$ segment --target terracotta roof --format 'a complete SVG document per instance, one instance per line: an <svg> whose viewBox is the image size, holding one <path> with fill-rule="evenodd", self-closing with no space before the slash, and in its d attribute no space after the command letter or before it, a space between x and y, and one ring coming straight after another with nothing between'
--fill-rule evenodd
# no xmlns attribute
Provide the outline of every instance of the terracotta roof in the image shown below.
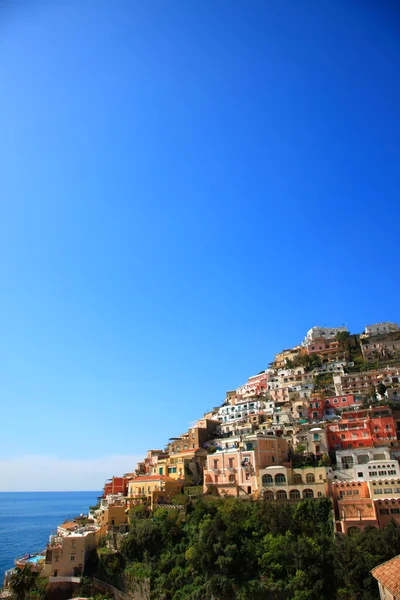
<svg viewBox="0 0 400 600"><path fill-rule="evenodd" d="M371 574L396 598L400 598L400 554L398 556L386 562L371 570Z"/></svg>
<svg viewBox="0 0 400 600"><path fill-rule="evenodd" d="M79 524L73 521L71 522L67 522L63 523L57 527L64 529L69 529L78 528L79 526Z"/></svg>
<svg viewBox="0 0 400 600"><path fill-rule="evenodd" d="M130 482L136 482L155 481L165 481L174 482L178 481L168 476L162 475L144 475L142 476L138 476L133 478Z"/></svg>

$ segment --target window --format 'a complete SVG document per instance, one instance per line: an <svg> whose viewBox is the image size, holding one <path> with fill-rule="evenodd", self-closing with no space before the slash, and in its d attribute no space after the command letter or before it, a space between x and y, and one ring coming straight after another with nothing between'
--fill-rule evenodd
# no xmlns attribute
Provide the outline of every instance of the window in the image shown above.
<svg viewBox="0 0 400 600"><path fill-rule="evenodd" d="M376 489L375 492L376 496L377 494L380 495L383 493L382 489Z"/></svg>
<svg viewBox="0 0 400 600"><path fill-rule="evenodd" d="M381 515L388 515L389 513L389 509L380 509L380 511L379 511Z"/></svg>
<svg viewBox="0 0 400 600"><path fill-rule="evenodd" d="M75 561L75 555L71 555L70 558L71 561Z"/></svg>
<svg viewBox="0 0 400 600"><path fill-rule="evenodd" d="M358 472L357 475L359 478L363 478L363 473L362 472Z"/></svg>
<svg viewBox="0 0 400 600"><path fill-rule="evenodd" d="M230 474L229 477L229 482L234 482L235 480L235 476L232 474Z"/></svg>
<svg viewBox="0 0 400 600"><path fill-rule="evenodd" d="M353 494L355 495L359 495L359 490L353 490Z"/></svg>
<svg viewBox="0 0 400 600"><path fill-rule="evenodd" d="M314 498L314 495L313 490L309 489L305 489L303 492L303 498Z"/></svg>
<svg viewBox="0 0 400 600"><path fill-rule="evenodd" d="M346 398L344 396L342 399L342 403L346 402Z"/></svg>
<svg viewBox="0 0 400 600"><path fill-rule="evenodd" d="M262 482L263 486L272 485L273 483L273 479L271 475L267 474L268 475L263 475L262 480Z"/></svg>
<svg viewBox="0 0 400 600"><path fill-rule="evenodd" d="M396 475L396 471L394 470L388 470L388 475Z"/></svg>
<svg viewBox="0 0 400 600"><path fill-rule="evenodd" d="M383 490L385 494L391 494L392 492L392 488L384 488L384 490Z"/></svg>
<svg viewBox="0 0 400 600"><path fill-rule="evenodd" d="M313 483L315 482L315 478L314 474L310 473L306 474L306 483Z"/></svg>
<svg viewBox="0 0 400 600"><path fill-rule="evenodd" d="M300 499L300 494L299 490L295 489L296 490L291 490L289 494L290 499Z"/></svg>
<svg viewBox="0 0 400 600"><path fill-rule="evenodd" d="M400 509L398 508L392 508L391 510L390 508L390 513L393 514L400 514Z"/></svg>
<svg viewBox="0 0 400 600"><path fill-rule="evenodd" d="M275 477L275 483L278 484L285 484L286 482L286 478L284 474L277 474Z"/></svg>

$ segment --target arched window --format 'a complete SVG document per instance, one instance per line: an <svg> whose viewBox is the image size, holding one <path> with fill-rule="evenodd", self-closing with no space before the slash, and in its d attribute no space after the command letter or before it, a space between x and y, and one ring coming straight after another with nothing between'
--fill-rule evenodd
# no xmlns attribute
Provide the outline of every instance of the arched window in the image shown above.
<svg viewBox="0 0 400 600"><path fill-rule="evenodd" d="M264 494L264 499L267 500L274 500L274 493L271 491L266 491Z"/></svg>
<svg viewBox="0 0 400 600"><path fill-rule="evenodd" d="M305 489L303 492L303 498L314 498L314 495L313 490L309 489Z"/></svg>
<svg viewBox="0 0 400 600"><path fill-rule="evenodd" d="M271 475L267 474L262 476L262 485L265 486L272 485L273 483L273 479Z"/></svg>
<svg viewBox="0 0 400 600"><path fill-rule="evenodd" d="M293 478L295 484L302 484L303 482L302 475L298 473L294 473Z"/></svg>
<svg viewBox="0 0 400 600"><path fill-rule="evenodd" d="M287 495L286 491L282 490L279 490L276 494L276 499L279 500L285 500L287 499Z"/></svg>
<svg viewBox="0 0 400 600"><path fill-rule="evenodd" d="M185 445L183 446L183 450L185 450L189 447L186 445Z"/></svg>
<svg viewBox="0 0 400 600"><path fill-rule="evenodd" d="M290 499L300 499L301 497L299 490L295 489L293 490L291 490L289 495Z"/></svg>
<svg viewBox="0 0 400 600"><path fill-rule="evenodd" d="M180 450L180 446L177 446L176 448L176 452L179 452Z"/></svg>
<svg viewBox="0 0 400 600"><path fill-rule="evenodd" d="M284 474L278 473L275 477L275 484L279 485L281 484L285 484L286 482L286 478Z"/></svg>
<svg viewBox="0 0 400 600"><path fill-rule="evenodd" d="M349 528L347 532L349 534L355 533L359 531L360 531L358 527L354 526L353 526L349 527Z"/></svg>
<svg viewBox="0 0 400 600"><path fill-rule="evenodd" d="M313 473L309 473L307 474L306 475L306 483L314 483L315 481L315 477Z"/></svg>

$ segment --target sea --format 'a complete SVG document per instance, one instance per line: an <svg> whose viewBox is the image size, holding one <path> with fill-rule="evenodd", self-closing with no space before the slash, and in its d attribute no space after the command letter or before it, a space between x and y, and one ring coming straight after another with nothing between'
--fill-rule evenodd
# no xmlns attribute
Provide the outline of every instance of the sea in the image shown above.
<svg viewBox="0 0 400 600"><path fill-rule="evenodd" d="M89 492L0 492L0 588L2 584L5 571L13 567L15 558L22 556L27 553L32 553L44 550L49 539L50 533L56 530L59 524L80 514L87 514L90 506L96 504L101 492L90 491Z"/></svg>

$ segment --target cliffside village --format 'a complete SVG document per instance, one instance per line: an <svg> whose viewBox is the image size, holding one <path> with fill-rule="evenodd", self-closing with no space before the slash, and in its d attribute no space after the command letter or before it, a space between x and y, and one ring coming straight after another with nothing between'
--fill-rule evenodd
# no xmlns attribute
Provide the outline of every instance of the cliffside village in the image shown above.
<svg viewBox="0 0 400 600"><path fill-rule="evenodd" d="M179 506L181 498L204 494L250 498L262 501L296 502L302 499L331 497L334 511L334 531L343 534L368 527L383 528L393 519L400 525L400 332L398 324L386 322L367 326L362 334L350 334L345 327L312 327L298 346L280 351L266 370L250 377L244 385L227 393L221 405L207 412L184 433L171 438L164 449L151 449L133 472L113 477L105 483L103 496L86 517L63 523L51 537L46 549L42 554L16 559L17 568L29 563L50 581L79 580L89 552L106 536L127 531L130 505L145 504L150 510L157 506Z"/></svg>

